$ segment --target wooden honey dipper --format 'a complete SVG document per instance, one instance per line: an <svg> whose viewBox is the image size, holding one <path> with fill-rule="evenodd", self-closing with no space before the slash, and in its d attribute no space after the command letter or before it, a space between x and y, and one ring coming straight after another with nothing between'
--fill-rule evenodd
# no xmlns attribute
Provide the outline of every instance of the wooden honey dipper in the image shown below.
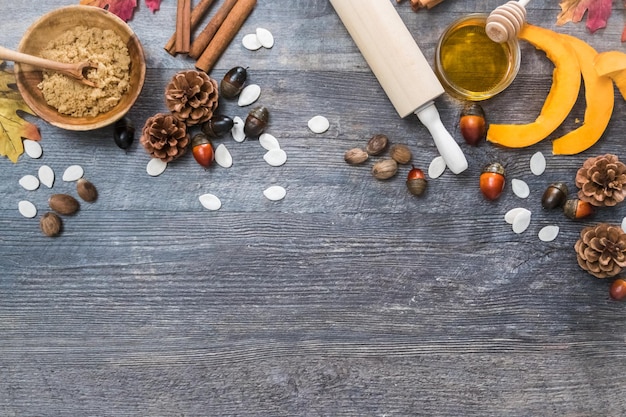
<svg viewBox="0 0 626 417"><path fill-rule="evenodd" d="M525 7L531 0L524 0L514 1L512 0L498 7L488 15L485 29L489 38L495 42L502 43L514 39L520 31L526 20L526 11Z"/></svg>

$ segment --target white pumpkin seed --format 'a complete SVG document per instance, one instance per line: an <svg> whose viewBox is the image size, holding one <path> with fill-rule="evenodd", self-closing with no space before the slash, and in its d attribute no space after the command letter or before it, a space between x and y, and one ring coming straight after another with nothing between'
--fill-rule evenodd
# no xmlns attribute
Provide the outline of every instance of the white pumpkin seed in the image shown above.
<svg viewBox="0 0 626 417"><path fill-rule="evenodd" d="M41 157L43 152L42 148L39 142L33 140L25 139L23 142L24 150L29 157L35 159L37 159Z"/></svg>
<svg viewBox="0 0 626 417"><path fill-rule="evenodd" d="M259 98L261 93L261 89L259 85L255 84L250 84L243 89L240 94L238 100L238 104L241 108L249 105L255 102Z"/></svg>
<svg viewBox="0 0 626 417"><path fill-rule="evenodd" d="M272 135L268 133L262 133L259 138L259 142L262 147L267 150L278 149L280 148L280 145L277 139Z"/></svg>
<svg viewBox="0 0 626 417"><path fill-rule="evenodd" d="M83 168L79 165L70 165L64 172L62 177L63 181L69 182L74 181L76 181L84 176L84 172Z"/></svg>
<svg viewBox="0 0 626 417"><path fill-rule="evenodd" d="M231 134L233 138L236 142L242 142L244 141L246 136L244 132L244 129L245 123L241 117L237 116L236 115L233 119L233 126L231 130Z"/></svg>
<svg viewBox="0 0 626 417"><path fill-rule="evenodd" d="M167 163L158 158L151 158L151 159L148 163L146 169L147 173L151 176L158 176L162 174L165 170L167 167Z"/></svg>
<svg viewBox="0 0 626 417"><path fill-rule="evenodd" d="M541 152L537 152L533 154L530 160L530 169L533 174L537 176L541 175L544 173L546 166L546 161L544 156Z"/></svg>
<svg viewBox="0 0 626 417"><path fill-rule="evenodd" d="M518 207L510 210L505 214L504 218L507 223L512 225L516 216L522 212L528 211L528 210L522 207Z"/></svg>
<svg viewBox="0 0 626 417"><path fill-rule="evenodd" d="M25 217L28 218L34 218L37 214L37 210L35 206L32 202L25 200L23 200L18 203L18 209L20 213L21 214Z"/></svg>
<svg viewBox="0 0 626 417"><path fill-rule="evenodd" d="M445 161L442 156L438 156L433 159L430 164L428 169L428 173L429 177L434 179L437 178L442 175L446 168L446 164Z"/></svg>
<svg viewBox="0 0 626 417"><path fill-rule="evenodd" d="M559 233L559 226L553 225L549 225L544 227L539 231L538 236L541 241L545 242L549 242L555 240Z"/></svg>
<svg viewBox="0 0 626 417"><path fill-rule="evenodd" d="M525 210L516 215L513 221L512 226L513 232L517 234L521 234L529 227L531 219L531 213L529 210Z"/></svg>
<svg viewBox="0 0 626 417"><path fill-rule="evenodd" d="M248 34L243 37L242 40L242 45L247 49L253 51L260 49L263 46L258 38L256 33L251 33L253 34Z"/></svg>
<svg viewBox="0 0 626 417"><path fill-rule="evenodd" d="M209 210L213 211L218 210L220 209L222 204L220 199L216 196L212 194L208 193L200 196L199 195L199 200L203 207Z"/></svg>
<svg viewBox="0 0 626 417"><path fill-rule="evenodd" d="M30 175L24 175L24 176L20 178L19 183L25 190L31 191L35 190L39 187L40 183L39 179L36 176L28 174Z"/></svg>
<svg viewBox="0 0 626 417"><path fill-rule="evenodd" d="M277 201L282 200L286 195L286 189L280 186L271 186L269 187L263 191L264 196L269 200L273 201Z"/></svg>
<svg viewBox="0 0 626 417"><path fill-rule="evenodd" d="M307 124L309 128L313 133L320 134L325 132L329 129L330 125L329 121L325 116L317 115L310 119Z"/></svg>
<svg viewBox="0 0 626 417"><path fill-rule="evenodd" d="M227 168L231 167L233 162L232 156L229 151L224 144L219 144L215 151L215 162L222 167Z"/></svg>
<svg viewBox="0 0 626 417"><path fill-rule="evenodd" d="M273 47L274 45L274 38L271 32L264 28L260 28L260 27L256 29L256 35L257 39L262 46L269 49Z"/></svg>
<svg viewBox="0 0 626 417"><path fill-rule="evenodd" d="M287 156L284 150L279 148L277 149L273 149L266 152L263 158L269 165L275 167L283 165L287 161Z"/></svg>
<svg viewBox="0 0 626 417"><path fill-rule="evenodd" d="M622 220L621 225L622 230L626 232L626 218L625 216Z"/></svg>
<svg viewBox="0 0 626 417"><path fill-rule="evenodd" d="M530 191L529 187L525 181L517 179L512 179L511 183L514 194L520 198L524 199L528 197L530 193Z"/></svg>
<svg viewBox="0 0 626 417"><path fill-rule="evenodd" d="M54 171L47 165L43 165L39 168L38 173L38 177L42 184L51 189L54 183L55 177Z"/></svg>

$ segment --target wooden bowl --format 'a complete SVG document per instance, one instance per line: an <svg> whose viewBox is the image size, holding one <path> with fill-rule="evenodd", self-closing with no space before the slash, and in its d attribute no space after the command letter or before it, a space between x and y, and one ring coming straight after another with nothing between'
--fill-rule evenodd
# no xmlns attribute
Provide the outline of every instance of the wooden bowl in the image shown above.
<svg viewBox="0 0 626 417"><path fill-rule="evenodd" d="M45 48L50 40L77 26L95 27L114 30L125 43L128 49L131 61L130 70L130 88L115 107L108 111L94 116L75 117L59 113L57 109L47 104L38 85L43 79L42 70L25 64L15 63L16 84L26 104L41 118L53 125L67 130L84 131L92 130L110 125L124 116L134 104L142 90L145 79L146 66L143 48L138 38L132 30L122 19L110 12L99 7L80 5L74 5L57 9L43 16L32 25L25 33L18 47L19 52L40 56L40 51Z"/></svg>

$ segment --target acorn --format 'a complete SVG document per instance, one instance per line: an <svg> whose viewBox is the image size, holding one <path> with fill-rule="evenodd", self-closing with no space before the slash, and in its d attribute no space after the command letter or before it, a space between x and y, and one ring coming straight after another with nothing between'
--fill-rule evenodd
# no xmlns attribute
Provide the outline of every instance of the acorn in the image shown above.
<svg viewBox="0 0 626 417"><path fill-rule="evenodd" d="M267 126L269 121L269 112L266 107L262 106L258 106L251 110L248 115L245 121L244 128L244 132L247 138L258 138L263 132Z"/></svg>
<svg viewBox="0 0 626 417"><path fill-rule="evenodd" d="M236 66L228 71L225 75L220 83L220 93L224 98L228 99L232 99L239 95L239 93L243 90L245 83L247 79L247 69L240 66Z"/></svg>
<svg viewBox="0 0 626 417"><path fill-rule="evenodd" d="M564 214L570 219L577 220L585 218L593 214L594 210L593 206L589 203L575 198L566 201L563 207Z"/></svg>
<svg viewBox="0 0 626 417"><path fill-rule="evenodd" d="M218 114L219 115L214 115L207 121L203 123L201 129L203 133L212 138L222 137L225 134L230 132L234 125L234 121L229 117L224 115Z"/></svg>
<svg viewBox="0 0 626 417"><path fill-rule="evenodd" d="M134 140L135 130L134 126L132 122L129 118L125 116L114 124L114 141L118 147L125 150L129 148L132 144Z"/></svg>
<svg viewBox="0 0 626 417"><path fill-rule="evenodd" d="M424 192L427 186L427 181L424 172L420 169L413 166L412 167L407 176L406 185L408 189L413 195L417 196L421 196Z"/></svg>
<svg viewBox="0 0 626 417"><path fill-rule="evenodd" d="M214 160L214 150L212 144L210 140L204 133L199 133L193 136L191 143L192 151L193 156L197 163L205 168L207 168L212 164Z"/></svg>
<svg viewBox="0 0 626 417"><path fill-rule="evenodd" d="M626 299L626 280L622 279L623 278L618 278L611 284L609 292L611 298L617 301L620 301Z"/></svg>
<svg viewBox="0 0 626 417"><path fill-rule="evenodd" d="M475 146L479 144L479 142L485 139L487 130L487 124L484 110L480 104L472 102L467 104L464 108L461 113L459 125L462 136L468 144Z"/></svg>
<svg viewBox="0 0 626 417"><path fill-rule="evenodd" d="M565 203L567 199L568 192L568 188L566 184L562 182L557 182L549 185L544 192L541 202L543 208L548 209L553 209L558 207L562 207Z"/></svg>
<svg viewBox="0 0 626 417"><path fill-rule="evenodd" d="M497 200L503 192L505 184L505 172L504 167L498 162L489 164L483 169L479 179L479 183L480 189L485 198L489 200Z"/></svg>

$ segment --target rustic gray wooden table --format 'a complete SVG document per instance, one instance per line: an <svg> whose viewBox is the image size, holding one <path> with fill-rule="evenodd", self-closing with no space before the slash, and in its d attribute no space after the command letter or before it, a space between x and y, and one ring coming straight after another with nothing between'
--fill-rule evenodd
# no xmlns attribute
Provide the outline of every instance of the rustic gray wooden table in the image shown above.
<svg viewBox="0 0 626 417"><path fill-rule="evenodd" d="M189 156L171 164L159 178L146 175L148 156L137 140L127 153L115 146L110 127L87 133L66 132L29 116L41 131L44 154L40 159L0 160L0 416L410 416L623 416L626 412L626 305L608 299L608 282L596 279L578 268L573 247L582 227L602 222L619 223L626 214L623 206L598 212L594 217L577 222L541 209L540 196L550 181L572 182L577 169L587 157L613 152L624 159L625 102L617 95L613 118L601 141L582 155L552 157L550 139L522 150L502 149L486 143L474 148L462 143L457 124L462 103L446 95L436 101L442 118L467 155L470 166L466 173L430 180L427 193L419 199L405 191L406 166L390 181L373 180L369 164L354 168L343 161L344 150L363 145L374 133L385 133L394 142L410 145L416 166L426 169L437 153L428 133L416 118L399 119L327 0L261 1L210 75L218 79L235 64L249 67L250 81L263 87L260 102L271 110L270 131L289 155L286 165L272 169L261 159L264 151L256 142L224 140L234 157L233 167L204 170ZM162 90L175 72L194 67L187 57L171 57L162 48L174 29L176 1L165 1L154 15L142 2L130 23L144 45L148 66L145 88L129 115L139 127L150 116L165 109ZM100 192L99 200L66 219L63 234L54 240L41 235L37 220L18 214L17 201L27 198L44 211L50 193L75 191L58 177L54 187L27 192L19 187L18 178L48 163L60 176L67 165L79 164ZM529 122L535 118L551 85L552 65L542 52L523 42L521 72L508 90L483 104L490 122ZM396 8L431 62L437 37L449 22L469 12L491 12L500 1L447 1L428 11L412 12L407 2ZM600 51L622 49L623 6L617 1L607 28L590 35L583 23L556 26L559 1L535 0L528 5L529 22L580 37ZM78 1L50 0L33 6L2 0L0 45L16 49L22 34L41 14ZM530 198L521 200L508 189L496 203L483 200L477 186L481 167L495 160L507 165L508 179L523 178L531 188ZM241 37L260 26L270 29L277 40L273 49L250 52L241 47ZM517 236L503 220L504 212L519 205L534 212L529 230ZM320 136L309 132L306 121L318 113L329 118L332 127ZM547 171L540 177L530 174L528 159L539 150L547 157ZM224 206L214 213L201 208L197 196L209 192L219 196ZM284 200L270 203L261 192L270 185L283 185L288 193ZM548 223L561 226L557 240L541 243L536 233ZM570 131L583 116L585 105L582 97L559 133ZM245 117L248 112L225 100L221 112Z"/></svg>

